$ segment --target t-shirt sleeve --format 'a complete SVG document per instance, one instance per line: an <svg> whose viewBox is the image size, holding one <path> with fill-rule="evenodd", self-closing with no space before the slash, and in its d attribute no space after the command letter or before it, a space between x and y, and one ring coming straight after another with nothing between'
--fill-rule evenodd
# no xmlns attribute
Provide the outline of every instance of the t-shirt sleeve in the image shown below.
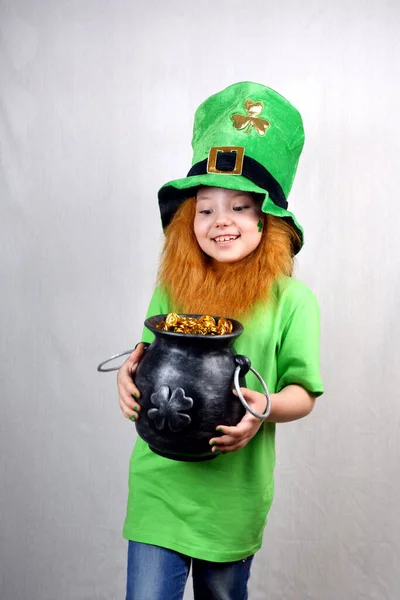
<svg viewBox="0 0 400 600"><path fill-rule="evenodd" d="M288 385L295 384L302 386L309 392L317 396L323 394L323 386L320 375L320 317L318 304L315 294L307 288L307 292L291 308L288 319L283 330L277 357L277 367L278 373L277 392Z"/></svg>
<svg viewBox="0 0 400 600"><path fill-rule="evenodd" d="M155 290L151 299L147 312L146 319L152 316L162 314L167 314L169 311L169 302L168 297L165 291L159 286ZM154 334L145 327L143 329L141 341L146 342L151 344L154 339Z"/></svg>

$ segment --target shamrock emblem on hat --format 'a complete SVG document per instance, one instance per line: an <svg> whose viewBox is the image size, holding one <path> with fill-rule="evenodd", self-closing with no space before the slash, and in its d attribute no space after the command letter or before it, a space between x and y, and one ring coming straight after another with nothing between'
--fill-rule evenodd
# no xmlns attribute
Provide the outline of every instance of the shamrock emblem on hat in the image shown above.
<svg viewBox="0 0 400 600"><path fill-rule="evenodd" d="M148 410L147 414L150 419L154 421L155 427L159 430L163 430L167 422L170 430L176 433L191 423L191 417L185 411L191 409L193 405L192 398L185 396L185 391L181 388L176 388L172 393L168 385L162 385L159 390L151 395L151 402L158 408L153 408Z"/></svg>
<svg viewBox="0 0 400 600"><path fill-rule="evenodd" d="M235 127L238 130L245 130L245 134L250 134L253 127L254 127L258 134L264 136L270 125L269 121L257 116L263 111L264 107L263 102L255 102L249 98L244 104L247 115L235 114L231 116Z"/></svg>

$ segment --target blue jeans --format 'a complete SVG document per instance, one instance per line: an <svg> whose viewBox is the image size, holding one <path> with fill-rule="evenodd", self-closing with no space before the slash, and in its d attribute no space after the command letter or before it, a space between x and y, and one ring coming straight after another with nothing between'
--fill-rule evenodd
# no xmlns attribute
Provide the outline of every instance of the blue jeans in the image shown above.
<svg viewBox="0 0 400 600"><path fill-rule="evenodd" d="M215 563L197 559L161 547L130 541L128 548L127 583L126 600L182 600L190 567L192 567L193 587L195 600L248 600L247 586L253 556L243 560L227 563Z"/></svg>

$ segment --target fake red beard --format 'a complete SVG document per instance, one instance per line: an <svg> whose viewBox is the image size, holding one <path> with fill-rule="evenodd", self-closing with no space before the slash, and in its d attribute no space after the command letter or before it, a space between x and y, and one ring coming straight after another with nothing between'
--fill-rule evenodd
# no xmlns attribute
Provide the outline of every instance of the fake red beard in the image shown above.
<svg viewBox="0 0 400 600"><path fill-rule="evenodd" d="M260 244L252 253L236 263L222 263L212 264L211 259L203 253L198 245L193 229L196 202L195 198L190 198L181 205L165 232L165 241L158 276L158 283L166 289L170 296L174 310L178 312L208 314L219 316L242 317L259 301L267 303L270 298L272 283L281 275L291 276L293 269L293 257L292 246L296 234L286 222L277 217L267 215Z"/></svg>

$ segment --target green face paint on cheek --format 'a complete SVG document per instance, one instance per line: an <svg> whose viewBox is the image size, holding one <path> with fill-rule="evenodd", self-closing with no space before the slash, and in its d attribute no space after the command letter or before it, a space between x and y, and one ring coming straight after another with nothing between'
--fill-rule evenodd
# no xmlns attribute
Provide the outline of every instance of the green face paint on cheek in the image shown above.
<svg viewBox="0 0 400 600"><path fill-rule="evenodd" d="M259 220L257 225L258 227L258 232L261 232L263 228L263 224L261 220Z"/></svg>

